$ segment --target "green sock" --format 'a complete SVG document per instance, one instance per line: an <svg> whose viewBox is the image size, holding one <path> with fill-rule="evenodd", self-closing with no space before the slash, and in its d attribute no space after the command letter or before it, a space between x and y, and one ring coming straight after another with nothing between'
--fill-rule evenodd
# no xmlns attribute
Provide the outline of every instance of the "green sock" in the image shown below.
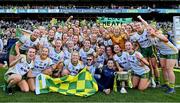
<svg viewBox="0 0 180 103"><path fill-rule="evenodd" d="M155 77L155 81L158 82L160 82L160 77Z"/></svg>
<svg viewBox="0 0 180 103"><path fill-rule="evenodd" d="M175 84L173 83L169 83L169 85L167 85L171 88L174 88L175 86Z"/></svg>
<svg viewBox="0 0 180 103"><path fill-rule="evenodd" d="M9 88L13 86L15 84L11 83L14 82L12 80L7 84L7 88Z"/></svg>
<svg viewBox="0 0 180 103"><path fill-rule="evenodd" d="M7 87L8 88L12 87L12 84L8 84Z"/></svg>
<svg viewBox="0 0 180 103"><path fill-rule="evenodd" d="M128 79L128 86L131 88L133 88L133 85L131 79Z"/></svg>
<svg viewBox="0 0 180 103"><path fill-rule="evenodd" d="M154 78L154 76L151 72L149 76L152 78Z"/></svg>
<svg viewBox="0 0 180 103"><path fill-rule="evenodd" d="M166 80L165 79L164 84L169 85L169 82Z"/></svg>

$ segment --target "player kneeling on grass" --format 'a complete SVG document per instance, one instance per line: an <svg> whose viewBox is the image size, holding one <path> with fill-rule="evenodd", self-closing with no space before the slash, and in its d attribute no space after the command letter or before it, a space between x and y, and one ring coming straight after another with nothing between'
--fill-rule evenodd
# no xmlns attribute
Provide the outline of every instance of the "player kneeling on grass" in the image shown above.
<svg viewBox="0 0 180 103"><path fill-rule="evenodd" d="M50 75L52 75L52 70L53 72L54 68L52 61L48 56L49 50L48 48L44 47L41 52L39 56L38 54L35 58L34 63L34 68L31 70L29 72L27 76L28 78L28 83L31 91L34 91L35 89L35 77L40 74L42 73L48 75L52 76Z"/></svg>
<svg viewBox="0 0 180 103"><path fill-rule="evenodd" d="M126 50L129 54L128 60L130 64L131 68L133 72L132 81L133 87L135 88L137 87L138 89L143 91L143 90L147 89L147 86L148 88L150 82L149 79L149 72L150 70L147 65L149 65L149 64L145 58L143 58L142 54L140 52L136 51L133 50L133 46L131 42L126 42L125 44Z"/></svg>
<svg viewBox="0 0 180 103"><path fill-rule="evenodd" d="M115 79L117 79L118 84L118 88L120 83L121 84L121 88L120 92L123 93L127 93L126 89L125 88L125 82L127 82L130 88L131 87L132 87L131 81L130 70L131 69L130 64L128 61L128 55L129 55L128 53L121 50L120 46L116 44L115 46L114 44L114 49L115 55L114 53L113 59L114 59L118 70L117 75Z"/></svg>
<svg viewBox="0 0 180 103"><path fill-rule="evenodd" d="M53 77L60 77L60 72L62 71L64 58L64 53L61 48L62 46L62 41L60 39L56 39L58 40L55 40L55 47L51 47L50 50L49 57L52 59L53 65L55 68L55 70L53 72Z"/></svg>
<svg viewBox="0 0 180 103"><path fill-rule="evenodd" d="M82 62L81 60L80 62L80 57L78 52L74 51L73 51L71 55L71 59L70 60L66 59L68 60L65 60L64 65L65 65L62 71L62 76L69 75L73 75L73 76L77 75L80 71L81 70L85 67L84 66Z"/></svg>
<svg viewBox="0 0 180 103"><path fill-rule="evenodd" d="M34 67L34 63L33 61L35 56L36 50L33 48L29 48L27 54L28 55L21 55L15 60L10 63L10 67L8 71L5 74L5 80L6 80L8 84L7 85L6 90L8 94L12 94L12 87L16 85L19 87L20 87L21 91L26 92L30 91L29 90L29 87L27 81L25 80L26 76L26 75L29 71L30 69Z"/></svg>
<svg viewBox="0 0 180 103"><path fill-rule="evenodd" d="M115 63L113 59L108 59L107 63L108 64L104 66L101 74L101 78L100 79L96 79L96 80L98 84L99 91L103 91L105 94L109 94L111 90L112 88L113 90L113 86L115 71Z"/></svg>

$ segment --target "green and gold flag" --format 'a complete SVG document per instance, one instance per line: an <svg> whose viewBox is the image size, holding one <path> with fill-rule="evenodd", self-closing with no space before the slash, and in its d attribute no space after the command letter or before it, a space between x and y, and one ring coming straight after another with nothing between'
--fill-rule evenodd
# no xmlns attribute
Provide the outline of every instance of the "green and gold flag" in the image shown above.
<svg viewBox="0 0 180 103"><path fill-rule="evenodd" d="M20 28L16 28L16 37L21 37L22 35L22 30L21 32Z"/></svg>
<svg viewBox="0 0 180 103"><path fill-rule="evenodd" d="M87 69L83 69L80 73L75 76L72 76L70 75L59 78L53 78L47 75L41 74L36 77L36 94L39 94L53 92L57 92L66 95L73 95L85 97L95 94L98 90L98 86L96 81L91 74Z"/></svg>
<svg viewBox="0 0 180 103"><path fill-rule="evenodd" d="M52 18L50 22L51 23L51 27L52 26L56 25L58 21L56 20L58 19Z"/></svg>

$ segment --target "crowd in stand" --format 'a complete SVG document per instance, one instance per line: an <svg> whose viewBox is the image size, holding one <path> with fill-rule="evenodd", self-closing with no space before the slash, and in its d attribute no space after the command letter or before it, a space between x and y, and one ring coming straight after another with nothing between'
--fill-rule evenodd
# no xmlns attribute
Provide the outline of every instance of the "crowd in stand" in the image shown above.
<svg viewBox="0 0 180 103"><path fill-rule="evenodd" d="M13 21L7 21L1 20L0 23L0 34L1 38L3 41L4 46L8 45L7 44L8 39L11 37L12 33L16 27L22 28L23 29L32 31L34 28L34 26L37 26L42 25L46 27L48 27L49 22L48 20L46 21L29 20L25 20ZM159 29L161 29L166 32L168 36L172 37L173 35L172 30L173 26L172 22L157 22L149 20L146 21L150 22L148 23L155 22L156 27ZM59 23L62 21L58 20ZM89 22L88 20L87 22Z"/></svg>
<svg viewBox="0 0 180 103"><path fill-rule="evenodd" d="M163 7L161 4L160 7L155 4L151 5L120 5L114 4L102 6L103 5L95 5L97 6L91 5L76 5L72 4L64 5L60 4L62 5L40 5L42 6L34 5L29 5L29 4L24 6L18 5L20 6L14 5L0 5L0 9L15 9L13 8L22 9L149 9L153 8L154 9L158 8L173 9L178 9L180 8L180 4L177 4L165 6Z"/></svg>

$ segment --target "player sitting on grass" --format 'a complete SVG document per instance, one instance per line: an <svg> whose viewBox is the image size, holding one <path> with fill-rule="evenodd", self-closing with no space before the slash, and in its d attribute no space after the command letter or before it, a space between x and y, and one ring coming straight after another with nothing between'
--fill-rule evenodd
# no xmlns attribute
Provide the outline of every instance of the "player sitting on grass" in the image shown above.
<svg viewBox="0 0 180 103"><path fill-rule="evenodd" d="M13 91L12 92L12 87L16 85L19 87L20 87L21 91L26 92L30 91L29 90L29 87L27 82L26 79L26 75L29 71L30 69L34 67L34 63L33 61L35 56L36 50L33 48L29 48L27 54L28 55L19 55L19 57L15 60L10 63L10 67L8 71L5 74L5 79L7 83L6 92L10 95L11 95Z"/></svg>

